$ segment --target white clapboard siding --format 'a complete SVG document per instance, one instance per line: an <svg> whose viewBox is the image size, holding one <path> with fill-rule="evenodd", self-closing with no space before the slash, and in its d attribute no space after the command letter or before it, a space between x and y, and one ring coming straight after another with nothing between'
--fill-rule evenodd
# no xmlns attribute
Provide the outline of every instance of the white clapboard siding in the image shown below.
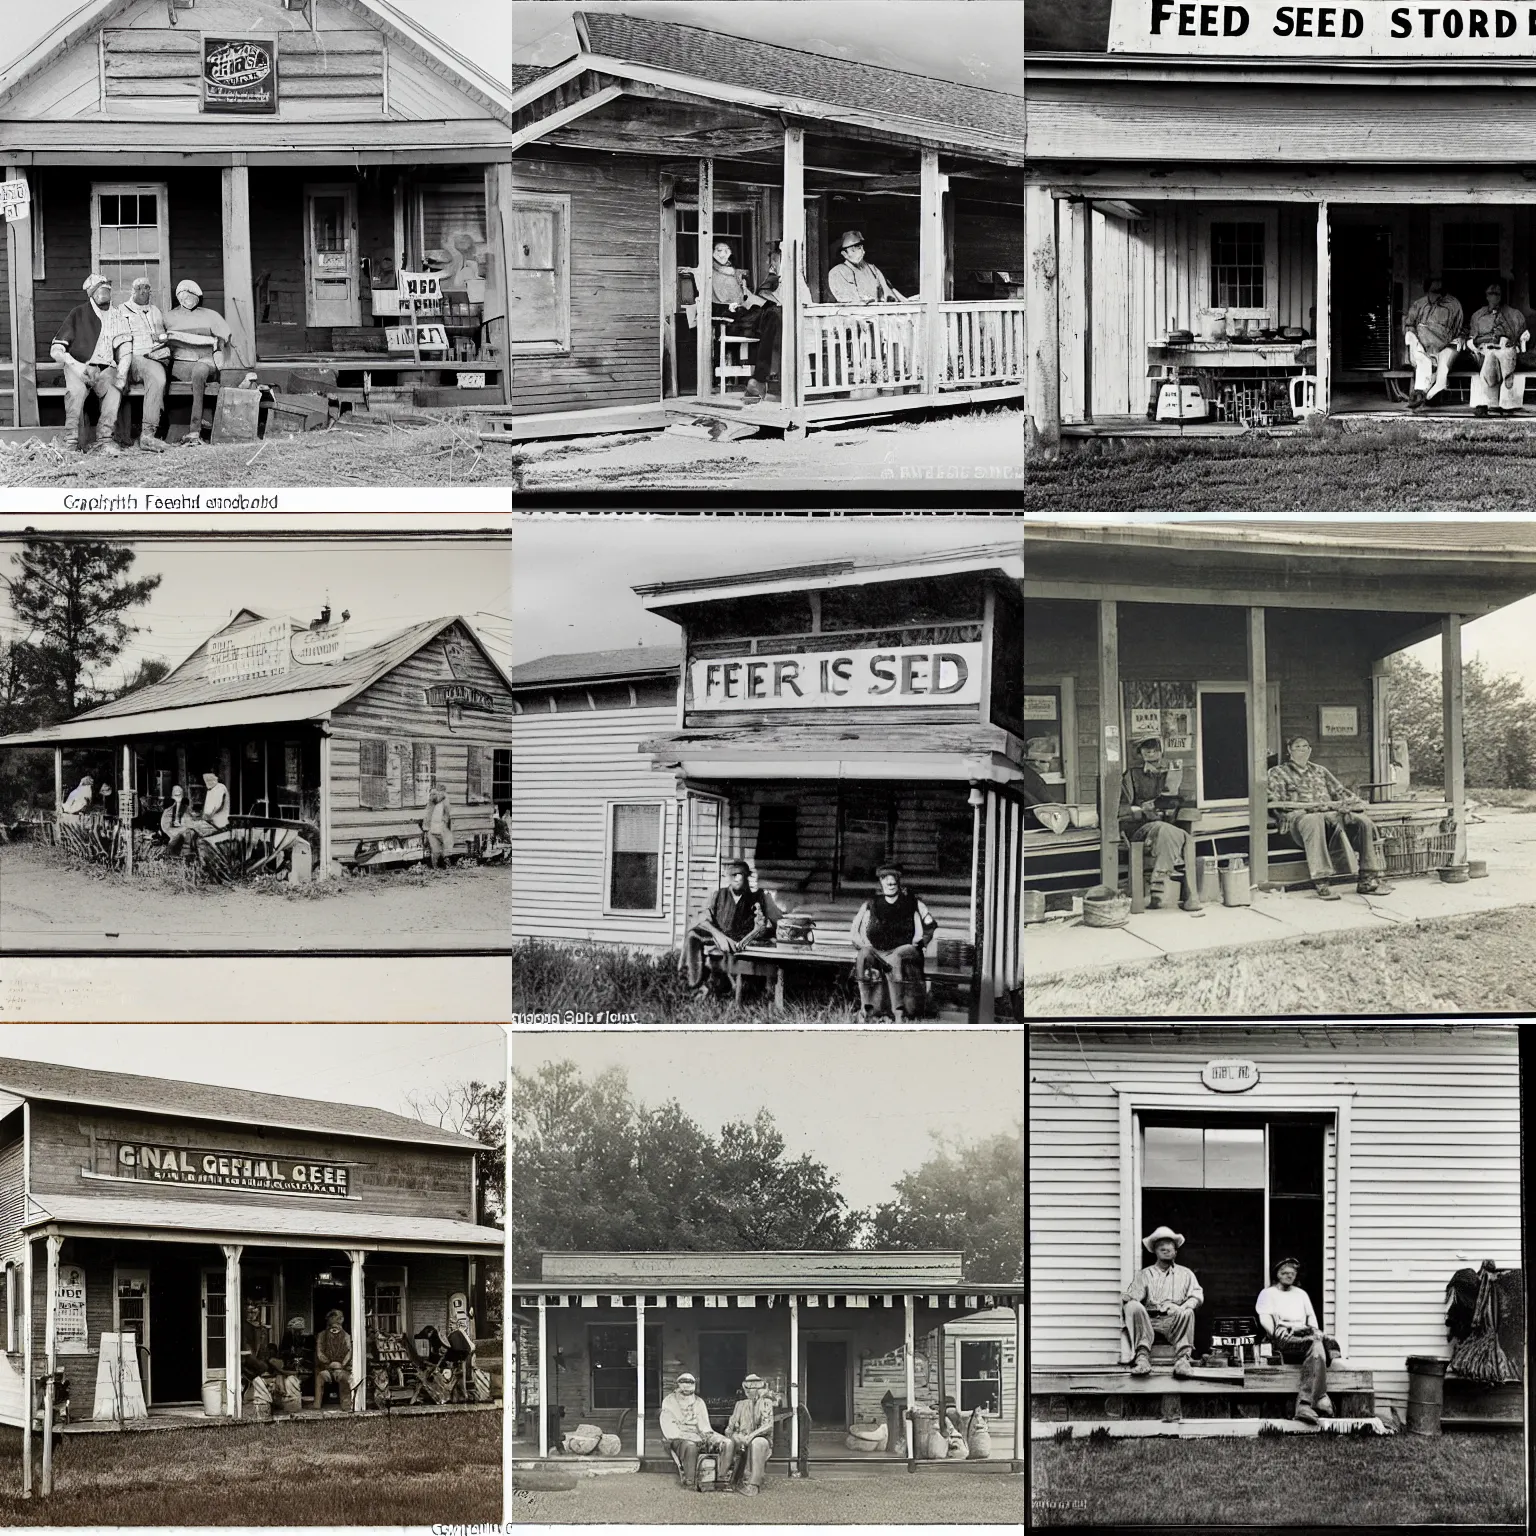
<svg viewBox="0 0 1536 1536"><path fill-rule="evenodd" d="M1117 1363L1121 1290L1130 1273L1121 1274L1118 1098L1112 1083L1199 1096L1203 1063L1217 1056L1249 1058L1258 1064L1262 1081L1255 1095L1207 1095L1212 1108L1260 1108L1259 1094L1290 1090L1332 1099L1351 1093L1346 1356L1351 1366L1374 1371L1379 1406L1406 1403L1408 1354L1446 1355L1443 1288L1455 1270L1491 1259L1504 1268L1521 1264L1518 1058L1515 1030L1499 1026L1338 1026L1324 1034L1282 1026L1169 1032L1103 1027L1035 1029L1030 1036L1031 1359L1038 1370ZM1337 1145L1331 1132L1326 1140L1324 1316L1338 1316Z"/></svg>
<svg viewBox="0 0 1536 1536"><path fill-rule="evenodd" d="M605 942L668 949L674 945L673 898L678 872L678 809L675 774L655 771L639 749L641 742L665 736L675 728L676 709L661 707L546 713L532 710L514 717L512 727L512 931L515 937ZM663 801L665 821L663 869L664 903L660 915L604 914L605 805L615 801Z"/></svg>

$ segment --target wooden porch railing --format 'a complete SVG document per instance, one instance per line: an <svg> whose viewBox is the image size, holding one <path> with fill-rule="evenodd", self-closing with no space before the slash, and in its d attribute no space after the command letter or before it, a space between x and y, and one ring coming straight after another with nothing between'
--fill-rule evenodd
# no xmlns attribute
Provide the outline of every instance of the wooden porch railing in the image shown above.
<svg viewBox="0 0 1536 1536"><path fill-rule="evenodd" d="M802 394L806 399L867 387L898 389L921 387L923 379L923 306L918 303L869 305L808 304L801 307Z"/></svg>
<svg viewBox="0 0 1536 1536"><path fill-rule="evenodd" d="M945 376L938 381L938 388L968 388L1022 381L1024 368L1024 301L1018 300L947 302L940 306L945 335Z"/></svg>

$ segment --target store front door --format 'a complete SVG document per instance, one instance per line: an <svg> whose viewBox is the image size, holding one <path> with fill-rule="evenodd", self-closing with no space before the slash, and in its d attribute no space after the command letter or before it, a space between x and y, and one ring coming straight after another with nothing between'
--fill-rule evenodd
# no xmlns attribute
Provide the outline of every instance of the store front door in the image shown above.
<svg viewBox="0 0 1536 1536"><path fill-rule="evenodd" d="M846 1425L848 1421L848 1345L846 1340L823 1340L807 1340L805 1358L806 1387L805 1402L814 1424L823 1427Z"/></svg>
<svg viewBox="0 0 1536 1536"><path fill-rule="evenodd" d="M152 1350L145 1397L152 1404L187 1403L199 1401L203 1376L198 1329L193 1325L200 1309L199 1278L195 1265L174 1259L155 1263L149 1279L147 1339Z"/></svg>

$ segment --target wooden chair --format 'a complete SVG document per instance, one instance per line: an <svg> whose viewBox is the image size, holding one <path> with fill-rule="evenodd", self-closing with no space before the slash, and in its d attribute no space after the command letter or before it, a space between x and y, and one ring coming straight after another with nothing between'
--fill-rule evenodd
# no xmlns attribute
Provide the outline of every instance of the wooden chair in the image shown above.
<svg viewBox="0 0 1536 1536"><path fill-rule="evenodd" d="M715 318L711 324L716 327L716 353L717 361L714 374L718 389L721 394L732 392L730 381L735 379L749 380L754 375L749 349L759 344L757 337L729 334L728 329L729 321ZM731 356L732 349L737 349L736 356Z"/></svg>

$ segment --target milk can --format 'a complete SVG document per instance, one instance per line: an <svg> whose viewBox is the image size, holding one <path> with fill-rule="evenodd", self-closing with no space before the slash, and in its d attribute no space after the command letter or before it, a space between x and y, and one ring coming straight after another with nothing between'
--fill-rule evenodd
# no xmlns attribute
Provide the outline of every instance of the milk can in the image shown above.
<svg viewBox="0 0 1536 1536"><path fill-rule="evenodd" d="M1219 876L1222 904L1229 907L1251 905L1251 898L1248 867L1243 855L1232 855L1225 860Z"/></svg>
<svg viewBox="0 0 1536 1536"><path fill-rule="evenodd" d="M1210 904L1220 900L1219 869L1219 860L1215 855L1199 856L1197 863L1198 891L1202 903Z"/></svg>

